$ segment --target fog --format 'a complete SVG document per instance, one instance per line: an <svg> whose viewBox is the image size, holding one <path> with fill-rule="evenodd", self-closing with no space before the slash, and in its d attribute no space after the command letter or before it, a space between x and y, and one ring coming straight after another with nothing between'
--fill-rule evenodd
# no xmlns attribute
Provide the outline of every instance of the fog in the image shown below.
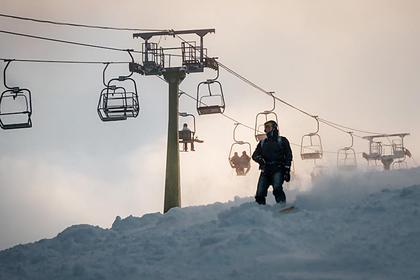
<svg viewBox="0 0 420 280"><path fill-rule="evenodd" d="M1 13L66 22L123 27L165 29L215 28L217 32L204 37L210 56L217 56L221 62L282 99L312 114L357 129L388 133L410 132L404 143L414 156L407 164L414 167L420 160L418 121L420 55L418 51L420 44L420 3L416 1L258 1L180 1L126 1L122 4L111 1L17 1L1 0ZM139 215L162 210L165 167L168 96L167 84L155 77L135 75L140 95L140 114L138 118L116 123L104 123L99 120L96 108L102 85L102 65L45 64L13 62L8 68L8 83L31 89L33 101L33 128L0 132L0 249L54 235L71 224L86 223L109 227L116 216ZM205 142L197 145L195 153L181 153L182 206L197 205L229 200L237 196L253 196L258 175L257 167L254 163L248 176L237 178L227 162L235 122L220 115L196 117L197 136ZM106 61L129 61L127 53L80 47L8 35L0 33L0 58ZM21 21L0 17L1 30L10 31L113 47L141 49L141 40L132 38L132 32L83 29ZM225 71L220 71L220 78L226 98L226 115L252 128L257 113L272 108L271 98L245 84ZM316 129L314 120L282 104L276 103L280 130L293 144L296 174L303 180L294 187L309 188L313 162L304 162L299 158L301 136ZM321 124L320 133L326 153L322 164L333 170L336 164L336 150L350 143L349 135ZM198 82L213 76L214 72L208 70L204 73L188 75L180 88L195 97ZM256 145L251 129L239 125L236 138L251 142L253 150ZM196 114L195 101L183 96L180 100L180 111ZM368 142L355 137L355 150L359 153L367 151ZM126 65L111 65L109 75L119 75L127 72ZM180 46L180 40L169 37L159 39L166 46ZM366 168L366 161L358 155L360 169Z"/></svg>

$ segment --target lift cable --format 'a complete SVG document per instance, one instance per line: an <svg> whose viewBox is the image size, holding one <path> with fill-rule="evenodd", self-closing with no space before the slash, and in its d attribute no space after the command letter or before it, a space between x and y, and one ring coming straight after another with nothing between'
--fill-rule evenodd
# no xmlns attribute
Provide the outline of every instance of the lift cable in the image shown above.
<svg viewBox="0 0 420 280"><path fill-rule="evenodd" d="M369 131L356 129L341 125L325 119L322 118L318 119L322 122L326 123L327 122L338 127L339 127L350 130L362 133L369 134L384 134L382 133ZM356 136L358 135L352 134Z"/></svg>
<svg viewBox="0 0 420 280"><path fill-rule="evenodd" d="M38 63L48 63L69 64L125 64L129 63L129 61L125 62L121 61L87 61L67 60L53 60L33 59L20 59L4 58L0 58L0 60L5 61L3 62L12 61L17 62Z"/></svg>
<svg viewBox="0 0 420 280"><path fill-rule="evenodd" d="M122 28L118 27L114 27L78 24L59 22L23 17L11 15L4 14L0 14L1 17L13 18L15 19L32 21L36 22L53 24L60 25L65 25L77 27L95 28L100 29L114 30L137 31L166 31L168 30L150 29ZM264 93L268 95L272 96L277 100L290 107L310 117L314 117L315 116L273 95L273 93L266 90L251 81L225 65L220 62L217 63L225 70L251 86ZM109 50L122 51L126 51L126 50L108 47L75 42L68 41L49 38L13 32L0 30L0 32L8 34L22 36L39 39L47 40L57 42L73 44L81 46L93 47L105 49ZM320 122L339 130L347 133L348 131L341 130L339 127L350 130L363 133L370 134L385 134L380 132L374 132L363 130L361 130L338 124L323 118L318 118ZM179 39L188 44L192 46L189 42L184 39L179 35L176 35ZM143 53L140 51L132 51L135 53ZM353 134L357 137L362 138L355 134Z"/></svg>
<svg viewBox="0 0 420 280"><path fill-rule="evenodd" d="M162 29L158 29L136 28L116 27L104 26L92 25L80 24L64 22L60 22L49 20L44 20L26 17L12 15L4 14L0 13L0 17L10 18L20 20L42 23L57 25L65 26L78 27L96 29L112 30L123 31L133 31L148 32L148 31L152 32L167 31L167 30Z"/></svg>
<svg viewBox="0 0 420 280"><path fill-rule="evenodd" d="M126 52L129 50L132 52L130 53L135 53L144 54L144 52L139 50L127 49L123 49L119 48L104 46L91 44L79 42L65 40L53 38L34 35L15 32L4 30L0 30L0 33L31 38L61 43L74 45L86 47L96 48L108 50ZM170 54L170 56L175 57L182 57L181 53L180 55L174 54Z"/></svg>
<svg viewBox="0 0 420 280"><path fill-rule="evenodd" d="M20 33L2 30L0 30L0 33L10 34L11 35L20 36L38 39L56 42L69 44L88 47L97 48L116 51L122 51L126 53L127 49L122 49L97 45L57 39ZM248 84L262 92L273 97L277 100L290 107L310 117L314 117L315 116L285 101L273 95L273 93L265 90L261 87L236 72L223 64L219 62L218 63L221 67L244 82ZM347 128L356 131L372 134L371 132L364 131L343 126L332 122L325 119L320 119L320 121L329 126L344 132L346 133L349 132L342 129L340 130L338 126ZM177 34L176 36L186 43L191 44L178 35ZM141 51L137 51L133 50L132 53L144 53ZM61 61L59 62L63 63L67 63L67 62ZM76 62L68 62L69 63L78 63ZM356 134L355 136L362 138ZM372 133L375 134L381 134L379 133Z"/></svg>
<svg viewBox="0 0 420 280"><path fill-rule="evenodd" d="M250 129L250 130L254 131L254 127L252 127L249 125L245 124L234 118L230 116L225 113L222 113L221 115L226 118L234 122L234 123L238 123L238 124ZM180 89L179 88L179 93L183 94L187 96L196 102L197 101L196 97L195 97L188 93ZM291 145L295 146L300 148L302 146L299 144L295 144L297 143L290 142ZM324 151L324 153L337 154L337 152L335 151ZM165 82L167 82L161 77L157 77L160 79ZM362 153L357 153L360 154Z"/></svg>
<svg viewBox="0 0 420 280"><path fill-rule="evenodd" d="M346 126L340 125L334 122L327 120L323 118L318 118L320 122L324 123L324 124L341 131L346 133L350 130L368 134L382 134L379 132L374 132L362 130L357 129ZM237 77L241 80L253 87L266 94L270 96L273 96L272 92L267 91L262 88L249 80L223 64L219 62L218 62L220 66L228 72ZM315 117L315 115L309 113L293 105L286 101L275 96L274 97L275 99L288 106L310 117ZM362 137L355 134L352 134L358 137L362 138ZM348 130L344 130L343 128L349 129Z"/></svg>
<svg viewBox="0 0 420 280"><path fill-rule="evenodd" d="M52 60L30 59L18 59L4 58L0 58L0 60L2 60L6 62L9 61L19 62L34 63L48 63L71 64L125 64L130 62L116 61L88 61L66 60ZM245 127L251 129L249 130L254 130L254 128L241 122L225 113L221 114L226 118ZM197 101L196 97L195 97L180 89L179 90L180 93L184 94L190 98L195 101ZM291 144L297 147L301 147L301 145L294 143L291 142ZM327 153L335 154L337 152L328 151L324 151ZM157 77L159 78L165 82L167 82L161 77ZM341 130L345 133L347 131ZM341 128L336 128L339 129Z"/></svg>
<svg viewBox="0 0 420 280"><path fill-rule="evenodd" d="M274 98L284 104L314 119L315 115L309 113L295 106L288 102L273 95L273 93L264 89L235 71L218 61L218 64L226 71L234 76L238 78L252 87ZM340 129L340 127L359 132L369 134L384 134L379 132L374 132L356 129L346 126L340 125L322 118L318 120L326 125L344 132L347 133L349 132L346 130ZM176 35L179 39L193 47L190 43L178 35ZM360 136L353 134L358 137Z"/></svg>
<svg viewBox="0 0 420 280"><path fill-rule="evenodd" d="M105 46L90 44L72 41L58 39L39 36L28 34L13 32L4 30L0 30L0 33L31 38L36 39L45 40L55 42L68 44L87 47L96 48L115 51L127 52L127 49L123 49ZM130 52L137 53L143 53L142 51L138 51L134 50Z"/></svg>

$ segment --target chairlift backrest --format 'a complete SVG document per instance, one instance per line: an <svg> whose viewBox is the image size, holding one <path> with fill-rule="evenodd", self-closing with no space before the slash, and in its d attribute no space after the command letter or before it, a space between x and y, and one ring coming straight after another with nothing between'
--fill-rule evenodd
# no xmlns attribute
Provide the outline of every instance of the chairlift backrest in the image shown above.
<svg viewBox="0 0 420 280"><path fill-rule="evenodd" d="M315 132L309 133L302 136L301 141L301 156L302 160L312 160L321 159L323 156L323 149L320 135L318 134L319 130L319 121L317 116L313 116L317 123L317 128Z"/></svg>

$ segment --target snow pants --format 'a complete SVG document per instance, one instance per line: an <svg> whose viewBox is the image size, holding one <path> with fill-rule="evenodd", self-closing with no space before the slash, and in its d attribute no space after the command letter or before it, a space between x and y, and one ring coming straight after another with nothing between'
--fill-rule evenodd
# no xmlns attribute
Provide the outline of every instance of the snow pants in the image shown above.
<svg viewBox="0 0 420 280"><path fill-rule="evenodd" d="M286 202L286 197L282 186L284 181L284 177L283 172L279 171L271 174L264 173L266 172L261 172L258 182L256 195L255 197L257 204L265 204L266 200L267 192L270 185L274 186L273 187L273 194L277 203L281 202L284 203Z"/></svg>

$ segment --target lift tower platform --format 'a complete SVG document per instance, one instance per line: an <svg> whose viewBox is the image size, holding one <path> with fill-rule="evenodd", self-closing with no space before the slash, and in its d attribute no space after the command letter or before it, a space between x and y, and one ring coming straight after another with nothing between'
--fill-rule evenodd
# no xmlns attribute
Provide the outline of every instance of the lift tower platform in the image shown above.
<svg viewBox="0 0 420 280"><path fill-rule="evenodd" d="M368 162L373 161L380 161L383 165L385 170L389 170L394 160L398 159L402 159L407 156L411 157L411 154L408 150L404 145L404 137L410 135L409 133L397 133L393 134L383 134L373 135L362 137L369 141L369 153L363 153L362 155ZM385 139L388 143L384 142Z"/></svg>

